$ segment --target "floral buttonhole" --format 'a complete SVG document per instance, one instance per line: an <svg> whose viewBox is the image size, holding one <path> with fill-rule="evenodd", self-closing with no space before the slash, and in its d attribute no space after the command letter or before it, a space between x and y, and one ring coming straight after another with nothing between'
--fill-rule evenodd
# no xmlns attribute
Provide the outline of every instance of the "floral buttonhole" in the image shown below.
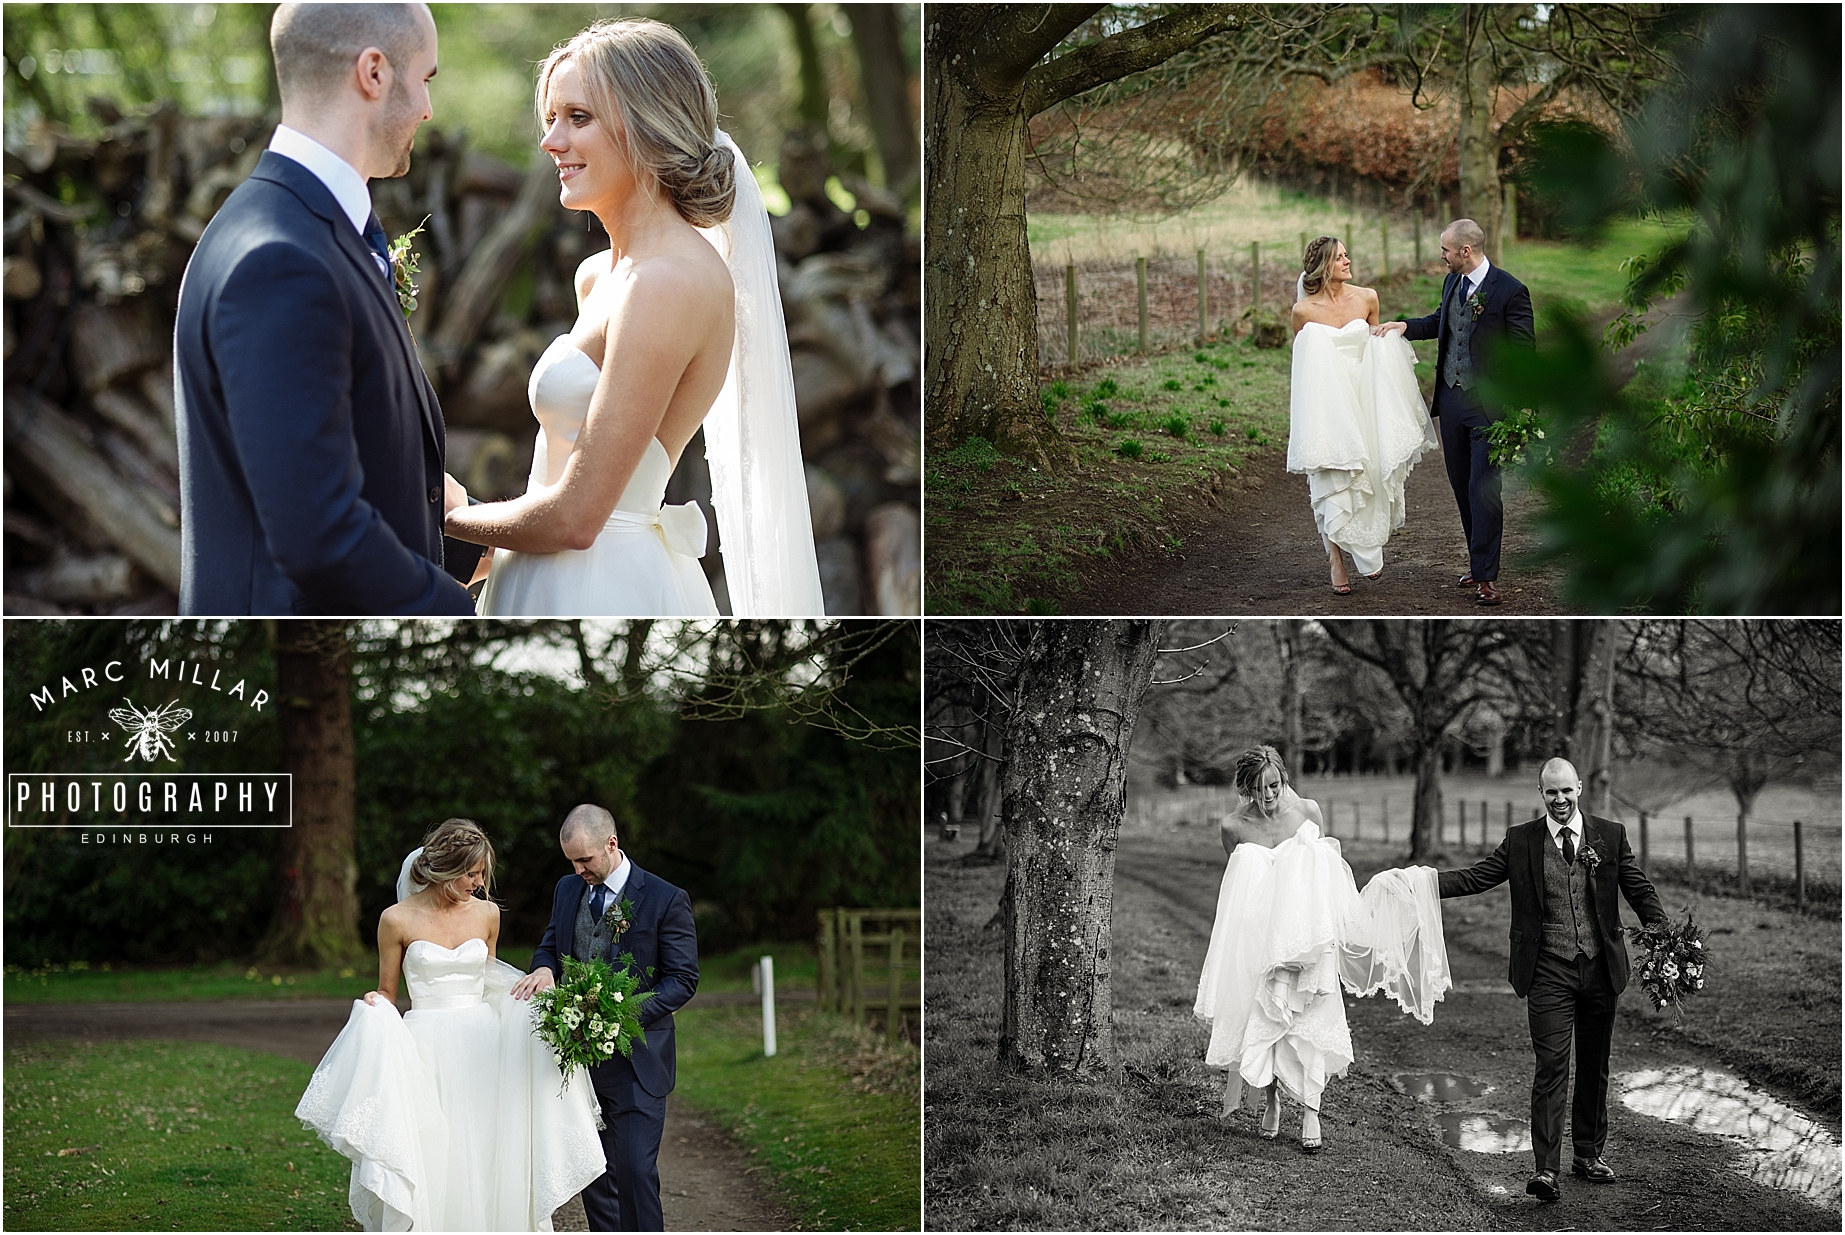
<svg viewBox="0 0 1845 1235"><path fill-rule="evenodd" d="M420 223L416 228L397 237L389 245L388 256L392 271L394 288L406 323L410 320L418 305L418 290L413 278L419 271L419 255L410 248L413 240L423 232L424 226Z"/></svg>
<svg viewBox="0 0 1845 1235"><path fill-rule="evenodd" d="M610 931L612 935L618 938L631 927L635 913L633 903L627 897L621 897L605 911L602 922Z"/></svg>

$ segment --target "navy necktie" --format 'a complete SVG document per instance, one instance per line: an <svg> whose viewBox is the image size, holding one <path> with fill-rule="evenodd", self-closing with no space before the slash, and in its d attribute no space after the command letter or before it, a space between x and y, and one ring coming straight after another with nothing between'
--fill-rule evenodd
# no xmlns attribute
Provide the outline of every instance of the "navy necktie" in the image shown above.
<svg viewBox="0 0 1845 1235"><path fill-rule="evenodd" d="M381 273L388 283L391 279L388 243L385 232L377 216L373 214L368 218L365 236L366 242L378 260Z"/></svg>
<svg viewBox="0 0 1845 1235"><path fill-rule="evenodd" d="M592 914L595 922L600 923L606 906L608 893L606 886L598 884L593 891L591 901Z"/></svg>
<svg viewBox="0 0 1845 1235"><path fill-rule="evenodd" d="M1576 857L1576 848L1573 842L1573 830L1565 826L1561 833L1564 860L1567 866L1574 865Z"/></svg>

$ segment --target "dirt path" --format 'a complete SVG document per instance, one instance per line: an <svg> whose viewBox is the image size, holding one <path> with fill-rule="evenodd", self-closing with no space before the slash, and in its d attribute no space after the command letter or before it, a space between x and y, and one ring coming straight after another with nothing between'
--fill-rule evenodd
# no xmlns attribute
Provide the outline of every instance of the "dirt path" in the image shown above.
<svg viewBox="0 0 1845 1235"><path fill-rule="evenodd" d="M4 1029L9 1044L55 1037L110 1041L129 1039L172 1039L241 1047L316 1064L347 1021L352 1001L315 999L147 1003L11 1004L5 1008ZM669 1230L722 1231L793 1230L792 1218L776 1205L744 1152L722 1130L672 1098L659 1159L664 1216ZM557 1230L587 1230L581 1200L574 1197L554 1217ZM755 996L725 992L704 996L705 1004L755 1001Z"/></svg>
<svg viewBox="0 0 1845 1235"><path fill-rule="evenodd" d="M1353 1226L1382 1229L1403 1225L1391 1212L1414 1180L1377 1178L1374 1161L1404 1132L1423 1145L1432 1171L1466 1177L1479 1199L1512 1230L1838 1230L1839 1209L1812 1204L1786 1190L1753 1182L1743 1172L1752 1154L1735 1142L1628 1110L1611 1088L1608 1159L1622 1177L1614 1184L1594 1187L1565 1178L1562 1202L1542 1205L1523 1193L1532 1166L1530 1152L1482 1153L1450 1148L1437 1135L1436 1113L1450 1107L1402 1100L1389 1078L1404 1071L1454 1072L1491 1087L1480 1098L1451 1104L1457 1114L1527 1120L1532 1061L1525 1007L1506 983L1503 927L1510 904L1503 890L1443 906L1455 988L1437 1008L1433 1025L1424 1027L1383 999L1346 1000L1356 1058L1349 1074L1327 1086L1323 1120L1329 1148L1317 1158L1279 1154L1279 1170L1299 1173L1299 1187L1334 1186L1348 1174L1365 1185L1366 1196L1354 1198ZM1189 1008L1207 942L1224 860L1214 834L1192 829L1170 834L1123 833L1115 861L1115 973L1144 973L1140 958L1163 952L1169 962L1151 997ZM1672 1038L1656 1036L1643 998L1630 989L1621 1000L1612 1064L1614 1074L1682 1065L1724 1069ZM1347 845L1347 854L1365 882L1364 855L1372 847L1382 861L1383 845ZM1229 1135L1255 1138L1254 1115L1235 1116ZM1379 1127L1379 1105L1404 1111L1401 1127ZM1470 948L1456 936L1486 937L1495 927L1498 949ZM1837 1115L1817 1117L1837 1147ZM1297 1110L1284 1116L1284 1136L1298 1128Z"/></svg>
<svg viewBox="0 0 1845 1235"><path fill-rule="evenodd" d="M1556 568L1535 571L1520 565L1520 558L1537 547L1530 520L1539 503L1528 489L1508 480L1500 584L1505 603L1493 609L1475 605L1472 592L1454 586L1468 564L1458 513L1439 450L1424 457L1411 474L1406 488L1407 518L1385 548L1385 575L1377 583L1354 577L1352 595L1338 596L1330 590L1329 567L1313 523L1305 477L1285 472L1285 453L1277 448L1252 461L1221 499L1223 507L1182 530L1182 554L1153 553L1097 572L1059 608L1067 614L1235 615L1240 614L1323 616L1557 615L1577 612L1562 601Z"/></svg>

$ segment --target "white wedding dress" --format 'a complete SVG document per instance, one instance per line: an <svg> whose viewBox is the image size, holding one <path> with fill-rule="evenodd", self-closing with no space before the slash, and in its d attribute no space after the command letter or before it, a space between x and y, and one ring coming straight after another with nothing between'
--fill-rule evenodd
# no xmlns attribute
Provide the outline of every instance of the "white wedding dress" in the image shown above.
<svg viewBox="0 0 1845 1235"><path fill-rule="evenodd" d="M731 614L740 617L820 617L824 612L773 239L759 187L744 155L721 130L715 136L734 156L736 195L730 220L700 232L726 261L735 291L736 338L725 382L702 424ZM540 554L497 551L476 611L483 616L716 616L719 611L698 561L705 553L708 526L697 504L661 506L672 465L657 438L648 447L603 530L589 549ZM582 426L601 370L566 336L554 341L534 368L527 392L540 427L527 492L556 485Z"/></svg>
<svg viewBox="0 0 1845 1235"><path fill-rule="evenodd" d="M472 1231L551 1230L554 1211L606 1170L590 1082L580 1074L564 1089L558 1065L533 1030L529 1003L511 999L509 990L522 973L491 956L484 940L472 939L453 950L428 941L412 942L402 968L414 1008L402 1017L391 1003L355 1001L348 1023L320 1062L295 1112L327 1145L352 1161L348 1198L354 1218L365 1230Z"/></svg>
<svg viewBox="0 0 1845 1235"><path fill-rule="evenodd" d="M603 529L591 548L543 554L497 551L476 611L485 616L717 616L718 609L699 561L705 550L707 526L698 504L662 505L672 466L664 447L653 438ZM558 483L583 425L601 371L566 335L556 338L534 367L528 386L529 401L539 427L527 492L542 492Z"/></svg>
<svg viewBox="0 0 1845 1235"><path fill-rule="evenodd" d="M1205 1063L1227 1068L1246 1085L1262 1090L1275 1081L1295 1100L1317 1110L1327 1079L1344 1074L1354 1057L1341 988L1362 996L1383 990L1425 1025L1432 1020L1433 1006L1451 985L1440 923L1438 885L1432 867L1380 872L1360 895L1337 840L1323 836L1310 820L1272 849L1253 843L1238 844L1225 867L1207 956L1200 977L1194 1013L1212 1027Z"/></svg>
<svg viewBox="0 0 1845 1235"><path fill-rule="evenodd" d="M1376 338L1362 318L1338 329L1312 321L1303 326L1293 341L1290 429L1287 470L1308 474L1312 509L1323 547L1336 544L1350 554L1360 574L1374 574L1384 566L1383 545L1405 519L1404 489L1411 469L1425 452L1438 448L1438 438L1414 376L1414 349L1399 333Z"/></svg>

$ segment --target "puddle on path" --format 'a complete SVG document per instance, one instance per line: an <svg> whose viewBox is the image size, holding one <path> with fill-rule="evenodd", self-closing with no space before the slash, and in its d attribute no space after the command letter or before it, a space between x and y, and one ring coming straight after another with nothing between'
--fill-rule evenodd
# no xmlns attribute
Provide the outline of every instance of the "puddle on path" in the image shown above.
<svg viewBox="0 0 1845 1235"><path fill-rule="evenodd" d="M1456 1102L1480 1097L1494 1090L1492 1085L1456 1074L1444 1072L1407 1072L1394 1074L1392 1080L1400 1092L1424 1102Z"/></svg>
<svg viewBox="0 0 1845 1235"><path fill-rule="evenodd" d="M1736 1077L1690 1065L1617 1074L1614 1079L1622 1088L1622 1104L1639 1113L1687 1125L1697 1131L1741 1141L1749 1151L1737 1166L1751 1181L1787 1190L1835 1209L1840 1204L1841 1150L1838 1141L1822 1126Z"/></svg>
<svg viewBox="0 0 1845 1235"><path fill-rule="evenodd" d="M1497 1116L1444 1111L1435 1118L1444 1142L1453 1147L1472 1152L1485 1153L1515 1153L1532 1151L1532 1142L1528 1123Z"/></svg>

